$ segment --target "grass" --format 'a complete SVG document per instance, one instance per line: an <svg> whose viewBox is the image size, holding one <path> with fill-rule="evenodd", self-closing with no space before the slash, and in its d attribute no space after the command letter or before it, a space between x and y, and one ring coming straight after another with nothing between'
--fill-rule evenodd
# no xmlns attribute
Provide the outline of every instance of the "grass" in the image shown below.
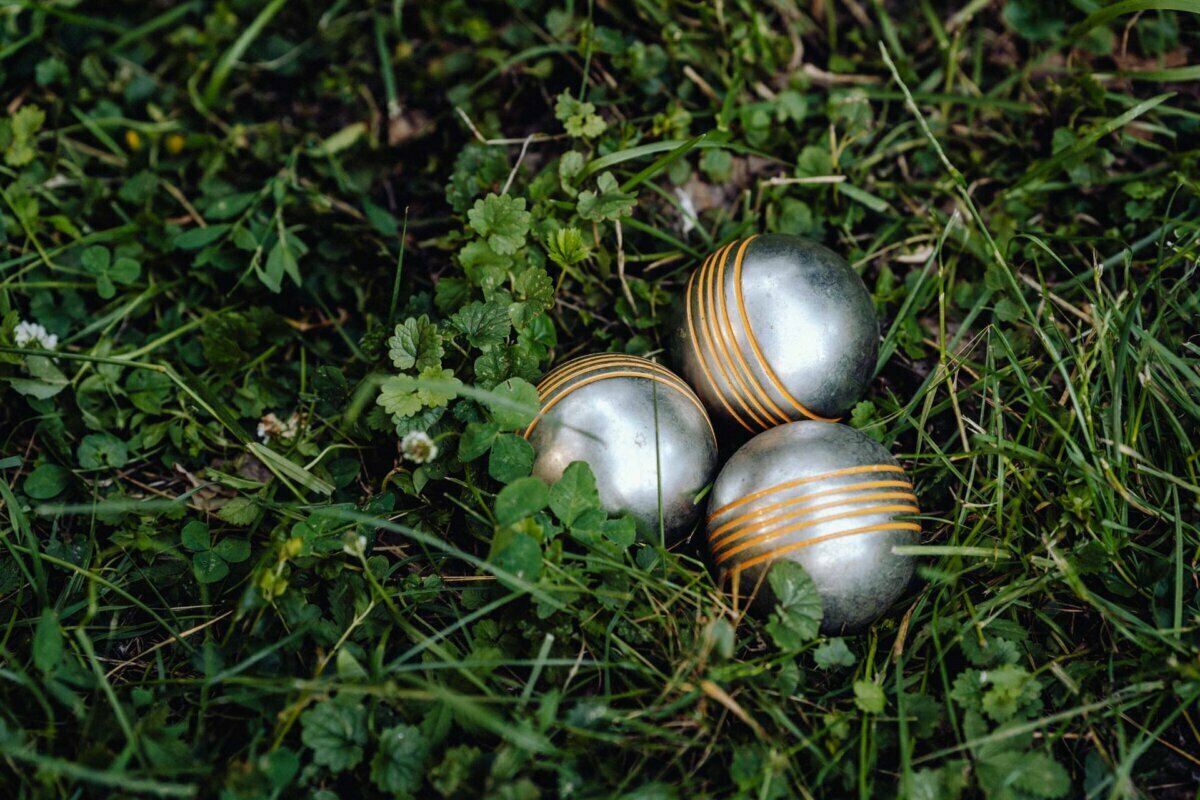
<svg viewBox="0 0 1200 800"><path fill-rule="evenodd" d="M1200 796L1200 301L1198 3L1192 1L1060 2L635 3L169 2L21 2L1 13L0 237L0 789L5 797L608 797L1195 798ZM585 487L529 483L529 448L509 432L525 424L536 379L568 356L608 349L668 359L673 313L688 275L715 246L765 230L813 237L842 252L868 282L884 324L876 381L850 421L901 457L922 501L919 579L891 613L857 636L820 637L796 608L742 617L717 587L696 541L667 552L615 520L580 522L557 503L595 504Z"/></svg>

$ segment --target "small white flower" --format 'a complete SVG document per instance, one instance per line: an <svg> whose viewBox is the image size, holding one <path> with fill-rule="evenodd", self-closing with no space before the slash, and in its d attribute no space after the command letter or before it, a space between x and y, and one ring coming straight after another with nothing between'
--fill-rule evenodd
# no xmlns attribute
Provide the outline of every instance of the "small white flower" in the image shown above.
<svg viewBox="0 0 1200 800"><path fill-rule="evenodd" d="M367 544L367 539L365 535L357 534L352 531L347 531L343 537L343 551L348 555L355 557L361 556L366 552Z"/></svg>
<svg viewBox="0 0 1200 800"><path fill-rule="evenodd" d="M419 464L429 463L437 457L439 451L437 446L427 433L419 431L412 431L405 435L401 441L401 451L404 457L413 462Z"/></svg>
<svg viewBox="0 0 1200 800"><path fill-rule="evenodd" d="M23 321L14 328L14 341L18 347L23 347L34 345L46 350L55 350L58 342L58 336L48 332L44 326L38 323Z"/></svg>
<svg viewBox="0 0 1200 800"><path fill-rule="evenodd" d="M299 432L301 421L299 413L293 412L286 421L281 421L273 411L262 417L257 427L257 437L265 443L272 439L286 441L294 440Z"/></svg>

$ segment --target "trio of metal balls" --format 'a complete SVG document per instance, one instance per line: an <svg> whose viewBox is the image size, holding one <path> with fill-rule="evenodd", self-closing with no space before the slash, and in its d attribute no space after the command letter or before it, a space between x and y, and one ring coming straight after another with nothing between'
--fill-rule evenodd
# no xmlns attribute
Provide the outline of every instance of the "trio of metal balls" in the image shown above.
<svg viewBox="0 0 1200 800"><path fill-rule="evenodd" d="M681 377L649 359L607 352L573 359L551 371L538 386L540 413L524 434L537 451L533 474L551 483L575 460L590 464L605 510L631 515L643 533L673 545L695 528L709 486L705 524L710 561L736 598L771 606L767 571L782 558L800 563L813 580L823 600L825 632L855 631L877 618L902 594L913 574L913 559L893 553L893 546L917 543L917 500L901 466L886 449L859 432L835 421L861 399L875 367L879 330L872 300L860 277L843 258L817 243L791 236L762 235L736 241L712 254L690 278L672 346ZM718 430L735 438L756 433L732 455L718 473Z"/></svg>

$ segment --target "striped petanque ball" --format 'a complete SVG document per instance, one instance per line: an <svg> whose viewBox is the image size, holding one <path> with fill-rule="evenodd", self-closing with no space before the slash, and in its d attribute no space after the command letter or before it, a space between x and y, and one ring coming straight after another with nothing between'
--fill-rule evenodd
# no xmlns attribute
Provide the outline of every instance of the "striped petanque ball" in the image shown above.
<svg viewBox="0 0 1200 800"><path fill-rule="evenodd" d="M602 507L610 513L629 513L643 534L657 541L661 530L665 544L673 544L692 530L703 511L696 498L711 481L717 466L717 440L703 403L683 380L654 361L638 357L609 353L576 358L551 371L538 386L540 412L524 433L536 451L533 474L549 483L557 481L572 462L587 461L595 476Z"/></svg>
<svg viewBox="0 0 1200 800"><path fill-rule="evenodd" d="M783 559L798 562L812 578L822 598L824 609L823 631L831 633L860 629L884 613L902 595L914 572L914 558L893 554L893 546L917 544L921 528L913 516L920 512L911 483L896 459L881 445L851 427L831 422L803 421L779 426L756 436L738 450L723 467L713 487L706 524L709 554L722 580L738 599L752 598L762 608L774 604L766 574L772 565Z"/></svg>
<svg viewBox="0 0 1200 800"><path fill-rule="evenodd" d="M832 420L846 413L862 396L873 373L878 347L879 326L872 299L861 278L844 259L820 244L793 236L770 234L740 239L714 252L690 278L673 342L679 370L715 418L753 433L798 420Z"/></svg>

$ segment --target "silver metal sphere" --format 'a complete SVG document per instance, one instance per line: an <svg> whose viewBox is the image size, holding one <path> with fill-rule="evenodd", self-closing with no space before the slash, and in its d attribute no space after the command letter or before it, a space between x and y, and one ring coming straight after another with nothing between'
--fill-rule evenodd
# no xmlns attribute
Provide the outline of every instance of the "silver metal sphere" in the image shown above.
<svg viewBox="0 0 1200 800"><path fill-rule="evenodd" d="M573 359L548 374L538 387L541 412L524 433L537 452L532 474L552 484L573 461L587 461L595 475L603 509L611 513L629 512L643 534L657 540L660 529L667 544L672 544L690 531L701 514L696 497L711 481L717 466L717 444L713 427L701 402L683 380L652 360L619 354L602 354Z"/></svg>
<svg viewBox="0 0 1200 800"><path fill-rule="evenodd" d="M694 388L714 417L735 422L752 433L800 419L830 420L846 412L862 396L871 377L877 355L879 326L870 294L861 279L844 259L818 243L792 236L767 234L736 241L711 255L691 277L673 345L682 376Z"/></svg>
<svg viewBox="0 0 1200 800"><path fill-rule="evenodd" d="M773 604L765 570L782 558L800 563L815 583L824 603L824 632L860 629L878 617L902 594L914 572L914 559L892 553L893 546L918 543L920 526L910 518L920 511L911 484L898 462L884 447L852 428L836 423L804 420L780 426L755 436L730 458L714 483L706 526L711 559L737 597L752 597L768 607Z"/></svg>

